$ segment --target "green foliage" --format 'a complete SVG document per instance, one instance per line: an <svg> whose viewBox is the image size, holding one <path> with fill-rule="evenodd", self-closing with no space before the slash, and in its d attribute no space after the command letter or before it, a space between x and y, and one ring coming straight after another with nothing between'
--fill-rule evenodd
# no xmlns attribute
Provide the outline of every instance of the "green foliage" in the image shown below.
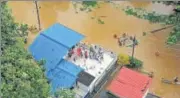
<svg viewBox="0 0 180 98"><path fill-rule="evenodd" d="M178 42L180 37L180 27L176 26L175 26L173 30L170 34L170 35L167 40L167 44L172 45L173 45L173 44Z"/></svg>
<svg viewBox="0 0 180 98"><path fill-rule="evenodd" d="M47 82L47 80L44 75L44 73L41 69L40 66L35 63L34 60L29 58L29 56L30 54L25 50L21 44L17 43L16 44L11 46L7 48L6 49L3 54L1 60L2 60L1 63L2 63L1 68L2 82L3 84L1 89L3 98L9 98L9 96L12 98L47 98L48 95L49 97L49 86ZM11 86L11 88L8 87Z"/></svg>
<svg viewBox="0 0 180 98"><path fill-rule="evenodd" d="M154 12L148 12L145 10L141 8L134 8L128 7L122 10L128 15L132 15L138 18L149 20L151 22L156 23L160 23L158 22L163 23L170 24L168 20L163 20L165 19L169 17L170 16L164 15L160 15Z"/></svg>
<svg viewBox="0 0 180 98"><path fill-rule="evenodd" d="M1 21L2 25L1 26L2 42L2 46L1 51L2 49L2 54L0 58L1 60L1 67L0 65L1 71L1 92L0 94L1 98L48 98L50 94L49 92L50 90L49 85L40 65L39 65L35 62L34 61L31 55L24 48L23 38L27 36L27 25L22 24L20 25L14 22L14 20L5 2L4 1L1 5Z"/></svg>
<svg viewBox="0 0 180 98"><path fill-rule="evenodd" d="M87 13L91 12L96 9L99 8L100 8L100 3L108 2L106 1L101 1L103 2L99 1L83 1L81 2L72 2L74 7L76 11L76 13L78 13L77 9L79 9L81 11L87 12ZM91 18L91 19L95 19L96 20L98 24L105 24L105 22L100 18L102 17L94 16L92 17ZM77 5L80 4L80 7Z"/></svg>
<svg viewBox="0 0 180 98"><path fill-rule="evenodd" d="M47 62L43 59L37 62L39 66L40 65L43 65Z"/></svg>
<svg viewBox="0 0 180 98"><path fill-rule="evenodd" d="M3 53L3 49L4 51L6 47L10 46L15 44L17 40L15 39L18 37L22 37L27 36L27 26L26 24L22 24L20 25L17 23L15 23L13 17L12 18L11 13L8 8L5 2L2 2L1 7L1 31L2 33L1 38L2 36L1 44L1 49Z"/></svg>
<svg viewBox="0 0 180 98"><path fill-rule="evenodd" d="M75 92L69 89L61 89L57 90L57 92L55 93L55 97L58 98L74 98L75 94Z"/></svg>
<svg viewBox="0 0 180 98"><path fill-rule="evenodd" d="M164 15L158 14L154 12L147 12L146 10L139 8L132 8L128 7L125 9L123 9L126 14L128 15L132 15L139 18L148 20L153 23L160 23L164 25L174 25L174 27L169 36L167 40L167 44L171 44L169 45L175 44L179 41L180 41L179 31L180 29L180 13L176 12L175 12L172 14L168 15ZM178 2L173 2L175 1L169 2L164 2L166 1L162 2L168 5L173 5L178 8L179 8Z"/></svg>
<svg viewBox="0 0 180 98"><path fill-rule="evenodd" d="M124 65L130 68L141 68L143 66L143 62L135 58L130 57L130 56L123 54L119 54L118 57L117 64L120 65Z"/></svg>
<svg viewBox="0 0 180 98"><path fill-rule="evenodd" d="M3 50L7 47L5 46L13 45L16 41L15 37L19 35L18 34L16 31L17 27L18 29L18 24L13 22L15 21L14 20L10 13L10 12L4 2L1 4L2 9L1 10L1 16L2 14L1 19L1 25L2 23L1 28L1 32L5 33L6 34L2 34L1 37L2 37L1 44L1 49L3 53ZM10 33L13 32L15 33Z"/></svg>
<svg viewBox="0 0 180 98"><path fill-rule="evenodd" d="M143 66L143 62L135 58L130 57L130 64L125 65L130 68L141 68Z"/></svg>
<svg viewBox="0 0 180 98"><path fill-rule="evenodd" d="M81 11L91 12L93 9L98 8L98 2L96 1L84 1L80 2L73 2L73 4L76 10L78 6L76 5L80 4L83 5L79 8L80 10Z"/></svg>
<svg viewBox="0 0 180 98"><path fill-rule="evenodd" d="M28 29L30 32L35 34L39 32L39 31L36 26L33 25L28 28Z"/></svg>
<svg viewBox="0 0 180 98"><path fill-rule="evenodd" d="M87 7L96 7L98 3L96 2L98 1L82 1L82 5L86 6Z"/></svg>
<svg viewBox="0 0 180 98"><path fill-rule="evenodd" d="M130 59L128 55L123 54L119 54L118 57L117 64L120 65L125 65L130 64Z"/></svg>
<svg viewBox="0 0 180 98"><path fill-rule="evenodd" d="M26 24L20 24L19 28L20 34L21 32L20 36L23 36L21 37L26 36L28 35L28 25Z"/></svg>

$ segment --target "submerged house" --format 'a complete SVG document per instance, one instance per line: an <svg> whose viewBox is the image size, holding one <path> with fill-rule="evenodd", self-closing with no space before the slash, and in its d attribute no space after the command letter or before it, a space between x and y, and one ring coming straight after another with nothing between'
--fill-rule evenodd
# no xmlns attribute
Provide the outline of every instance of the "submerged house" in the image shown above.
<svg viewBox="0 0 180 98"><path fill-rule="evenodd" d="M109 85L107 89L110 96L115 96L111 98L153 98L148 96L150 96L150 94L148 94L149 88L151 84L152 80L153 79L145 75L139 73L135 71L129 69L125 67L123 67L117 75L112 81L110 85ZM154 97L157 98L159 97Z"/></svg>
<svg viewBox="0 0 180 98"><path fill-rule="evenodd" d="M46 74L47 78L51 81L52 88L52 92L56 92L55 91L58 87L63 88L70 88L75 84L77 77L78 73L80 73L83 69L64 59L64 57L67 53L70 48L84 38L84 36L69 29L62 25L58 24L55 24L46 30L41 32L34 41L29 48L29 50L32 54L35 60L40 61L38 60L44 59L46 60L46 64L44 65L46 70ZM63 32L64 33L59 33L59 32Z"/></svg>
<svg viewBox="0 0 180 98"><path fill-rule="evenodd" d="M73 89L76 93L76 98L83 98L87 97L88 94L92 92L101 81L108 71L115 63L117 58L116 55L111 52L107 50L105 50L100 47L96 45L94 51L95 52L90 52L90 51L87 45L80 43L80 42L85 36L60 24L56 23L47 29L43 31L39 34L31 45L30 44L29 50L36 61L38 61L42 59L46 60L46 64L44 66L46 70L46 72L45 73L51 84L51 92L53 93L59 88L64 88ZM79 57L75 52L73 55L69 56L70 51L80 50L79 49L81 48L82 53ZM84 57L82 54L83 52L89 53L93 53L92 56Z"/></svg>

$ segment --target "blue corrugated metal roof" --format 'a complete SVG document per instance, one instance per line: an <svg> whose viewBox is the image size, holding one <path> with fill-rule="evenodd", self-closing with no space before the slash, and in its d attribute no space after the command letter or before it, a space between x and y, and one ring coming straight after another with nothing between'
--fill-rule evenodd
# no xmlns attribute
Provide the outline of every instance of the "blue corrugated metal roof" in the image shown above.
<svg viewBox="0 0 180 98"><path fill-rule="evenodd" d="M77 78L78 73L82 70L81 68L63 59L63 58L71 47L79 42L84 36L64 26L60 24L57 23L52 26L38 35L38 36L29 48L29 50L32 54L35 59L35 60L40 61L38 60L45 59L46 61L45 67L46 69L46 74L49 80L50 78L52 86L53 93L56 89L57 88L70 88L75 82Z"/></svg>
<svg viewBox="0 0 180 98"><path fill-rule="evenodd" d="M70 85L72 86L75 82L75 81L77 78L77 76L83 69L65 60L63 60L56 66L57 67L53 69L48 72L47 75L48 79L52 80L53 84L53 85L57 85L58 83L58 87L70 87ZM54 86L53 89L55 88Z"/></svg>
<svg viewBox="0 0 180 98"><path fill-rule="evenodd" d="M65 60L61 60L63 61L59 64L58 64L57 68L61 69L68 72L69 73L74 76L77 76L82 70L83 69L77 66L72 63Z"/></svg>
<svg viewBox="0 0 180 98"><path fill-rule="evenodd" d="M35 59L35 60L40 61L38 60L44 59L46 60L46 64L45 65L47 66L45 66L47 70L53 69L59 62L63 57L63 56L67 54L68 49L65 47L64 47L61 45L53 41L47 37L46 37L41 34L35 39L35 40L32 45L31 45L29 49Z"/></svg>
<svg viewBox="0 0 180 98"><path fill-rule="evenodd" d="M57 75L60 71L64 71L63 72L68 74L74 77L78 77L77 76L83 69L75 65L74 64L63 59L54 69L52 69L47 72L47 76L49 79L53 79L53 77L57 76Z"/></svg>
<svg viewBox="0 0 180 98"><path fill-rule="evenodd" d="M54 91L58 88L69 88L73 86L76 81L77 77L77 74L81 71L83 70L75 65L69 63L68 61L64 60L63 59L62 63L61 63L54 69L50 70L47 74L48 79L52 80L51 81L52 87L52 92L56 92ZM64 66L68 65L67 66L67 67Z"/></svg>
<svg viewBox="0 0 180 98"><path fill-rule="evenodd" d="M51 26L51 27L44 31L42 33L55 40L60 43L61 43L67 47L70 48L74 45L81 41L84 37L85 36L69 28L64 26L64 25L57 23Z"/></svg>
<svg viewBox="0 0 180 98"><path fill-rule="evenodd" d="M76 79L77 78L74 78L62 79L58 77L54 77L54 78L51 82L51 92L53 93L59 88L71 88L73 84L74 86ZM60 81L65 81L63 82L58 82ZM71 79L71 80L70 81L70 79ZM73 82L72 83L72 81L73 81ZM68 84L68 85L67 86L67 84Z"/></svg>

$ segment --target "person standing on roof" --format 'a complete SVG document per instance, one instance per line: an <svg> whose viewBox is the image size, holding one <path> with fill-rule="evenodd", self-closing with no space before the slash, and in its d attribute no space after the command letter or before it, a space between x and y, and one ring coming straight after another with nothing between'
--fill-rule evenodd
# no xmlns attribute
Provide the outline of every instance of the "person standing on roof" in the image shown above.
<svg viewBox="0 0 180 98"><path fill-rule="evenodd" d="M94 52L94 50L92 46L90 46L90 52Z"/></svg>
<svg viewBox="0 0 180 98"><path fill-rule="evenodd" d="M71 58L74 53L74 50L70 50L69 54L68 52L68 57Z"/></svg>
<svg viewBox="0 0 180 98"><path fill-rule="evenodd" d="M88 54L86 50L85 52L85 59L89 58L88 57Z"/></svg>
<svg viewBox="0 0 180 98"><path fill-rule="evenodd" d="M81 54L82 52L80 47L78 48L77 49L77 55L79 56L83 56Z"/></svg>

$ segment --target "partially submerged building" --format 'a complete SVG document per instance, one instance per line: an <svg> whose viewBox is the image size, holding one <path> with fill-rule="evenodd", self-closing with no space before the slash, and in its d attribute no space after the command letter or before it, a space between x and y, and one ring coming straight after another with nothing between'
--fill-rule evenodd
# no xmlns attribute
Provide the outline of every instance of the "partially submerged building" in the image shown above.
<svg viewBox="0 0 180 98"><path fill-rule="evenodd" d="M149 77L143 74L141 74L137 72L132 70L125 67L122 67L118 74L117 75L112 81L110 85L109 85L107 89L110 95L110 96L114 96L113 98L117 97L118 98L148 98L145 96L147 96L149 89L150 86L152 81L152 78Z"/></svg>
<svg viewBox="0 0 180 98"><path fill-rule="evenodd" d="M158 96L151 93L148 93L146 97L144 98L162 98Z"/></svg>
<svg viewBox="0 0 180 98"><path fill-rule="evenodd" d="M91 47L96 47L92 50L95 52L90 52L89 45L81 44L80 41L85 37L81 34L77 33L77 32L66 27L58 23L56 23L47 29L41 32L34 41L29 48L29 50L36 61L42 60L43 58L46 62L44 66L46 70L46 75L50 82L52 87L51 91L54 92L59 88L69 88L73 89L76 93L76 97L78 98L82 98L86 97L87 94L92 92L96 86L100 83L102 79L107 73L115 63L117 58L115 54L109 51L105 50L101 47L96 45ZM82 52L86 51L87 54L92 53L92 56L88 57L88 58L83 56L82 54L79 56L74 53L73 56L69 56L70 51L74 50L75 52L80 48L82 48Z"/></svg>

